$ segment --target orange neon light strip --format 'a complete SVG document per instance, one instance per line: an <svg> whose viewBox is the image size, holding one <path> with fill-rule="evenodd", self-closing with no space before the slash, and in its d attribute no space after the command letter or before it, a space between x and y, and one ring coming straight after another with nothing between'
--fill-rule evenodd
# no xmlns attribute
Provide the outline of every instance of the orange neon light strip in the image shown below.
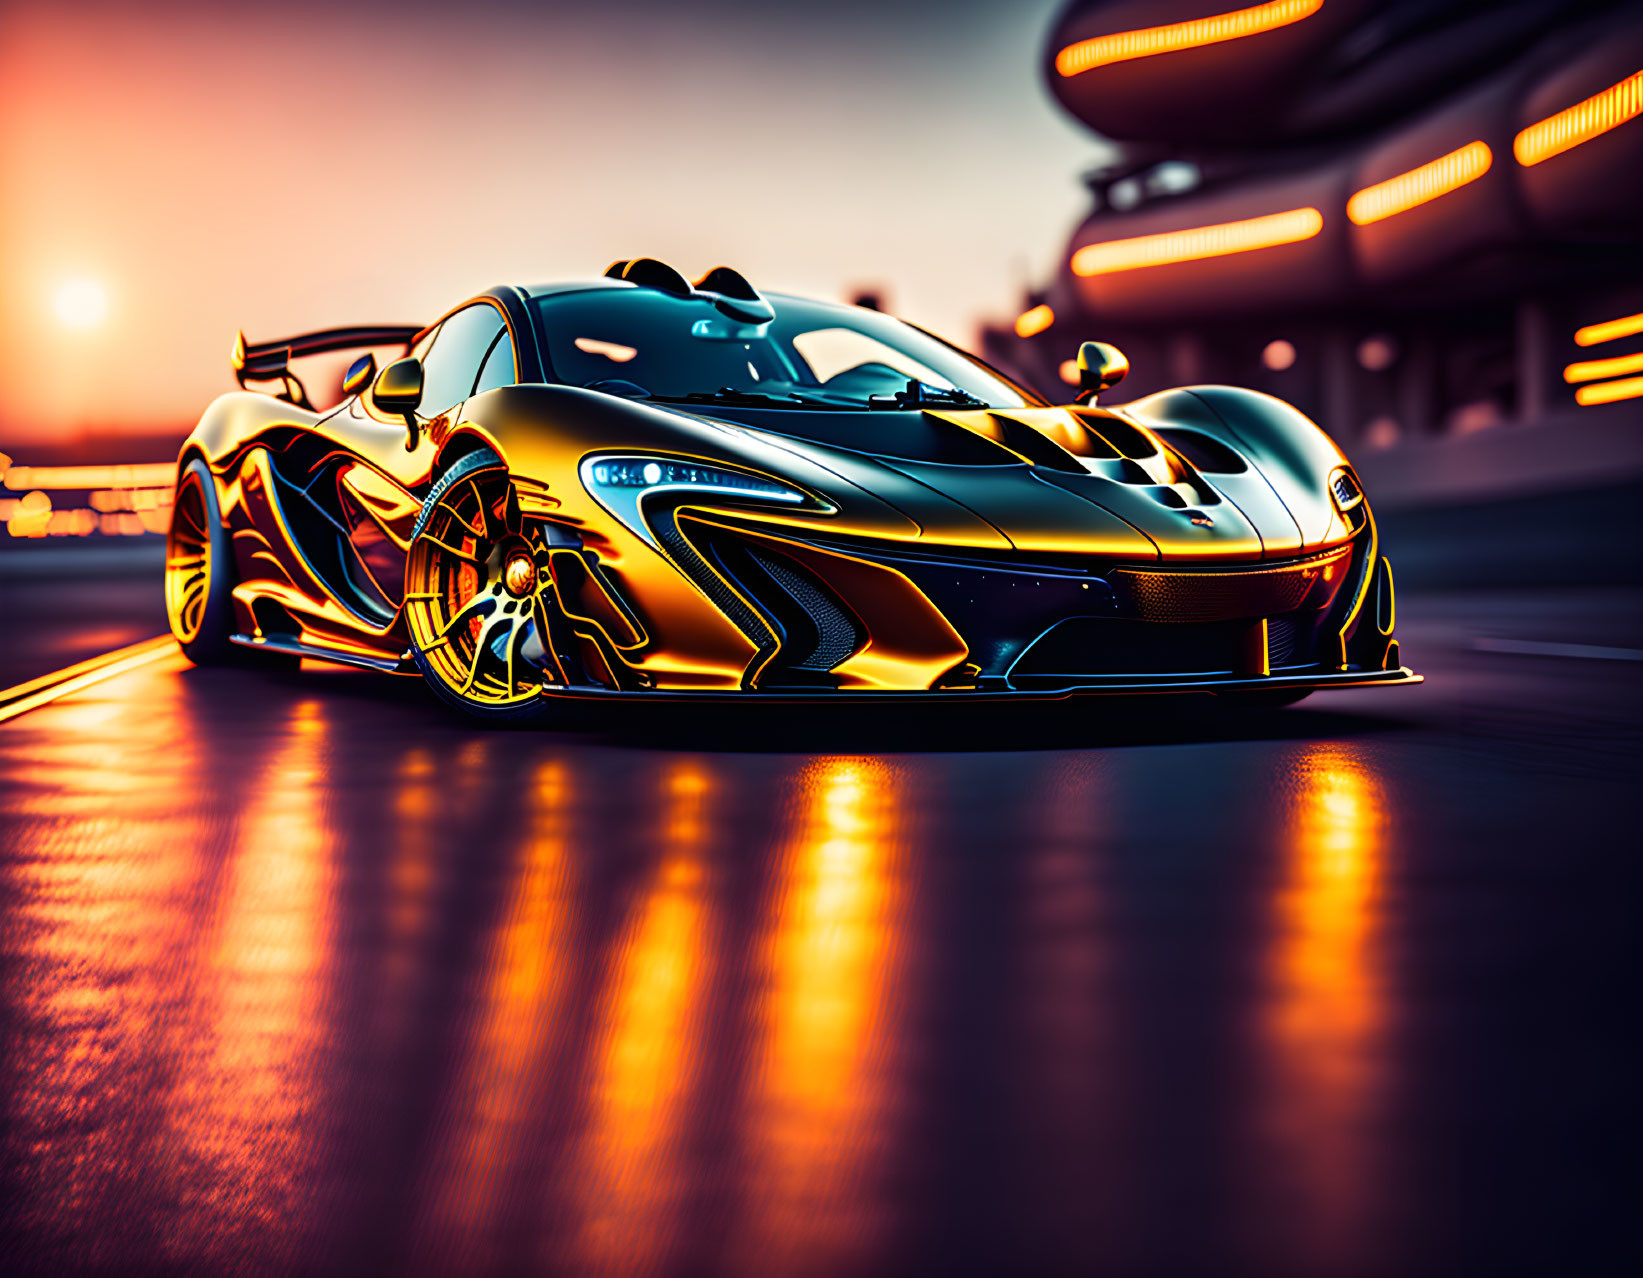
<svg viewBox="0 0 1643 1278"><path fill-rule="evenodd" d="M1580 328L1574 335L1574 340L1577 345L1584 347L1603 343L1623 337L1643 332L1643 312Z"/></svg>
<svg viewBox="0 0 1643 1278"><path fill-rule="evenodd" d="M1583 406L1607 403L1643 396L1643 377L1634 377L1621 380L1599 383L1580 387L1576 393L1576 402Z"/></svg>
<svg viewBox="0 0 1643 1278"><path fill-rule="evenodd" d="M1072 255L1071 268L1075 274L1086 277L1151 266L1190 261L1294 243L1316 236L1323 229L1323 215L1315 208L1307 207L1228 223L1086 245Z"/></svg>
<svg viewBox="0 0 1643 1278"><path fill-rule="evenodd" d="M1479 178L1489 170L1493 159L1490 149L1483 141L1474 141L1424 165L1358 191L1347 202L1347 215L1354 224L1362 226L1371 224L1431 201Z"/></svg>
<svg viewBox="0 0 1643 1278"><path fill-rule="evenodd" d="M1635 354L1604 359L1572 363L1564 369L1564 380L1568 383L1585 382L1603 378L1643 372L1643 352Z"/></svg>
<svg viewBox="0 0 1643 1278"><path fill-rule="evenodd" d="M4 474L4 486L13 490L172 487L176 476L176 463L62 466L12 466Z"/></svg>
<svg viewBox="0 0 1643 1278"><path fill-rule="evenodd" d="M28 711L112 677L137 668L177 652L175 640L167 634L103 654L34 680L0 691L0 722L16 717Z"/></svg>
<svg viewBox="0 0 1643 1278"><path fill-rule="evenodd" d="M1532 166L1573 148L1621 125L1643 113L1643 70L1593 96L1524 129L1516 135L1513 148L1516 159L1524 166Z"/></svg>
<svg viewBox="0 0 1643 1278"><path fill-rule="evenodd" d="M1046 304L1040 304L1021 314L1015 322L1015 332L1023 339L1032 337L1046 330L1054 323L1055 315L1052 308Z"/></svg>
<svg viewBox="0 0 1643 1278"><path fill-rule="evenodd" d="M1320 9L1324 0L1273 0L1244 9L1164 26L1111 34L1080 41L1061 49L1054 62L1061 76L1071 77L1103 65L1223 42L1279 28L1309 17Z"/></svg>

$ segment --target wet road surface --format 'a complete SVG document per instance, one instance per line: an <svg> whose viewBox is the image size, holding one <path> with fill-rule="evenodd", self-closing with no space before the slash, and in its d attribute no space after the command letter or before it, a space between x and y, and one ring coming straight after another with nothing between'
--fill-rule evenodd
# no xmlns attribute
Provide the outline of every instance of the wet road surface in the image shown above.
<svg viewBox="0 0 1643 1278"><path fill-rule="evenodd" d="M634 714L554 732L477 731L445 715L411 682L309 666L301 675L192 669L171 657L0 725L0 1107L0 1268L23 1273L1307 1274L1630 1273L1639 1265L1639 767L1643 601L1636 592L1590 591L1404 600L1404 654L1431 678L1422 688L1330 694L1273 714L1115 714L1104 701L1027 715Z"/></svg>

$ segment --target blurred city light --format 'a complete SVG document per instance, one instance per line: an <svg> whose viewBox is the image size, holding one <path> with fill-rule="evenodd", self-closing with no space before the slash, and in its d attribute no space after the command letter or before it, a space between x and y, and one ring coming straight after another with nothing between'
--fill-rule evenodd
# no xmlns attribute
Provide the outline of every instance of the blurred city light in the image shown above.
<svg viewBox="0 0 1643 1278"><path fill-rule="evenodd" d="M1643 372L1643 352L1610 358L1572 363L1564 369L1564 380L1569 383L1585 382L1603 378Z"/></svg>
<svg viewBox="0 0 1643 1278"><path fill-rule="evenodd" d="M1071 77L1103 65L1227 41L1282 27L1308 17L1320 9L1324 0L1276 0L1248 8L1198 19L1127 32L1114 33L1080 41L1061 50L1055 60L1056 69L1063 77Z"/></svg>
<svg viewBox="0 0 1643 1278"><path fill-rule="evenodd" d="M1070 263L1074 274L1085 277L1140 268L1209 258L1298 242L1318 235L1324 225L1321 213L1315 208L1307 207L1238 221L1086 245L1075 252Z"/></svg>
<svg viewBox="0 0 1643 1278"><path fill-rule="evenodd" d="M1015 322L1015 331L1021 338L1029 338L1046 330L1054 323L1055 317L1053 309L1045 303L1033 307L1020 315Z"/></svg>
<svg viewBox="0 0 1643 1278"><path fill-rule="evenodd" d="M1492 160L1490 149L1481 141L1473 141L1467 145L1414 169L1358 191L1347 202L1347 215L1353 223L1362 227L1431 201L1480 177L1489 170Z"/></svg>
<svg viewBox="0 0 1643 1278"><path fill-rule="evenodd" d="M5 472L3 482L11 490L172 487L177 469L172 462L146 464L87 465L71 466L13 466Z"/></svg>
<svg viewBox="0 0 1643 1278"><path fill-rule="evenodd" d="M1271 371L1283 371L1293 366L1297 357L1297 351L1292 343L1284 339L1275 339L1267 344L1262 351L1262 365Z"/></svg>
<svg viewBox="0 0 1643 1278"><path fill-rule="evenodd" d="M1582 386L1576 392L1576 403L1582 406L1604 404L1643 396L1643 376Z"/></svg>
<svg viewBox="0 0 1643 1278"><path fill-rule="evenodd" d="M1617 127L1643 112L1643 70L1595 95L1520 131L1514 141L1514 154L1520 164L1531 167Z"/></svg>
<svg viewBox="0 0 1643 1278"><path fill-rule="evenodd" d="M1584 347L1598 344L1643 332L1643 312L1583 327L1577 330L1574 336L1575 344Z"/></svg>

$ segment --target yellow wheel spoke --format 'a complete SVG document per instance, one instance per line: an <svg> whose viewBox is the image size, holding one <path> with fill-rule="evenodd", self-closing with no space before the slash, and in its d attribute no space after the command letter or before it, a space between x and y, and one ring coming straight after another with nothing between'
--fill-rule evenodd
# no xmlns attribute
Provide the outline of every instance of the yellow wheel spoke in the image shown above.
<svg viewBox="0 0 1643 1278"><path fill-rule="evenodd" d="M448 639L454 629L459 625L483 614L478 609L484 604L495 604L494 597L479 595L468 601L450 620L440 632L438 638L442 640Z"/></svg>
<svg viewBox="0 0 1643 1278"><path fill-rule="evenodd" d="M436 509L445 512L469 532L477 538L483 540L487 539L483 527L475 527L469 523L466 517L445 501L436 504Z"/></svg>
<svg viewBox="0 0 1643 1278"><path fill-rule="evenodd" d="M477 709L519 705L541 697L539 670L522 655L533 601L530 595L501 594L508 555L517 558L522 527L516 497L505 468L492 467L465 478L440 498L412 547L404 599L410 624L430 679Z"/></svg>
<svg viewBox="0 0 1643 1278"><path fill-rule="evenodd" d="M467 562L482 566L486 562L484 557L449 544L429 532L424 531L422 537L434 545Z"/></svg>

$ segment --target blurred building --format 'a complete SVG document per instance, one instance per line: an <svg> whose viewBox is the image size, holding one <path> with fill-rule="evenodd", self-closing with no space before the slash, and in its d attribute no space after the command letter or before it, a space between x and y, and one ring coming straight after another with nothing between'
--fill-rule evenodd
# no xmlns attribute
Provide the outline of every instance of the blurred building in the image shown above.
<svg viewBox="0 0 1643 1278"><path fill-rule="evenodd" d="M1643 398L1643 3L1638 0L1274 0L1238 8L1211 0L1072 0L1049 32L1043 75L1064 109L1120 148L1121 159L1088 175L1092 211L1073 231L1056 276L1021 303L1019 319L983 333L986 354L1046 391L1057 391L1080 341L1099 337L1123 347L1134 369L1124 397L1179 383L1225 382L1263 388L1306 409L1358 457L1439 437L1456 437L1561 417L1636 421Z"/></svg>

